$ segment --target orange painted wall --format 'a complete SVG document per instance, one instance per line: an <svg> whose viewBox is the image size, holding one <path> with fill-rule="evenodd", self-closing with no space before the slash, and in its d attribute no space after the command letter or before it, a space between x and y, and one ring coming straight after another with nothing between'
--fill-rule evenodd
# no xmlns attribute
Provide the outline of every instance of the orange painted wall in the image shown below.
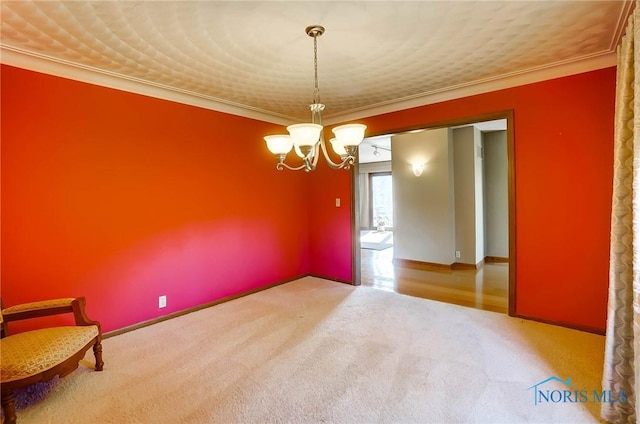
<svg viewBox="0 0 640 424"><path fill-rule="evenodd" d="M275 125L10 67L2 66L1 224L2 298L5 305L53 297L86 296L90 316L101 321L104 330L108 331L308 273L309 267L307 226L298 224L308 213L306 191L308 176L303 173L277 173L273 156L264 148L263 135L273 131ZM158 309L158 295L168 295L168 308Z"/></svg>
<svg viewBox="0 0 640 424"><path fill-rule="evenodd" d="M368 125L367 134L376 135L410 127L504 110L514 110L515 138L516 244L516 312L521 315L600 330L605 329L608 279L608 263L613 161L613 133L615 86L615 67L581 74L372 117L361 121ZM347 193L349 179L337 174L317 173L312 175L310 195L314 200L312 205L310 251L323 254L320 260L312 254L312 270L318 274L344 277L350 275L351 269L331 270L333 261L342 261L346 256L346 246L351 244L350 234L345 231L347 217L342 209L336 209L331 198L336 193Z"/></svg>
<svg viewBox="0 0 640 424"><path fill-rule="evenodd" d="M87 295L90 315L101 320L107 331L306 273L344 280L351 280L350 182L348 173L321 169L311 174L274 171L274 159L265 148L261 136L274 131L275 125L13 68L2 65L2 294L5 305L55 296ZM613 113L615 86L615 67L592 72L364 119L370 134L513 108L515 116L517 294L516 309L518 314L604 330L606 310L610 207L613 155ZM157 295L168 294L169 308L157 309ZM341 197L342 207L335 208L335 197Z"/></svg>

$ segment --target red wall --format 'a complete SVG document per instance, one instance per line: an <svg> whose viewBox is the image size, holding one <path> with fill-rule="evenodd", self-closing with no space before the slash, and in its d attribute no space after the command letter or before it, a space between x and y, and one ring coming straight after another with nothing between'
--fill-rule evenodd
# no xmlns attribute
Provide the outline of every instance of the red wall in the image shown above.
<svg viewBox="0 0 640 424"><path fill-rule="evenodd" d="M352 264L351 201L351 178L349 170L331 170L322 157L321 158L315 171L310 174L309 192L311 193L309 203L309 241L310 271L312 275L348 282L352 281ZM336 207L336 198L340 198L340 207ZM333 162L339 162L337 156Z"/></svg>
<svg viewBox="0 0 640 424"><path fill-rule="evenodd" d="M601 70L372 117L361 121L368 125L368 135L390 133L396 130L476 115L506 110L514 110L515 136L516 248L516 314L604 331L605 326L608 281L609 239L612 186L615 67ZM346 246L351 244L350 235L345 230L348 216L333 206L329 193L346 193L349 179L337 174L317 173L312 175L310 195L314 200L310 224L314 231L310 240L310 252L324 252L320 261L312 255L312 270L330 276L330 263L344 260ZM347 276L351 270L340 268L340 276Z"/></svg>
<svg viewBox="0 0 640 424"><path fill-rule="evenodd" d="M271 124L10 67L2 65L2 158L2 236L2 299L5 305L54 297L86 296L89 315L101 321L104 330L108 331L308 273L308 228L299 221L309 214L306 193L309 178L303 173L287 173L275 171L275 158L266 150L262 136L274 130ZM168 295L168 308L158 309L158 295Z"/></svg>
<svg viewBox="0 0 640 424"><path fill-rule="evenodd" d="M57 296L87 296L90 315L100 320L107 331L307 273L343 280L351 280L350 179L348 172L329 170L322 162L313 174L274 171L274 157L264 148L263 135L274 131L275 125L13 68L2 65L2 294L5 305ZM609 228L613 158L613 124L615 68L611 68L368 118L368 134L376 134L463 117L511 109L515 117L517 314L604 330L606 314ZM157 309L157 296L168 294L168 309ZM335 197L341 198L341 208L335 208Z"/></svg>

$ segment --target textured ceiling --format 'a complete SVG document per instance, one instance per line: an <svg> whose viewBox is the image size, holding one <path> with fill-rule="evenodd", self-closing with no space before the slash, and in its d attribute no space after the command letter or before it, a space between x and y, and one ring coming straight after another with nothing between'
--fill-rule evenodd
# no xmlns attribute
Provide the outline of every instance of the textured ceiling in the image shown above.
<svg viewBox="0 0 640 424"><path fill-rule="evenodd" d="M303 32L311 24L325 25L326 33L318 39L319 85L327 122L406 107L408 101L427 103L430 96L559 67L582 63L577 72L609 65L632 3L621 1L396 1L374 2L173 1L151 2L121 1L92 2L78 1L46 2L2 1L1 14L2 62L91 82L90 74L98 74L97 83L119 87L117 81L125 82L141 93L148 86L151 95L170 97L170 93L197 100L197 104L219 110L235 110L244 115L282 123L308 119L308 108L313 92L313 40Z"/></svg>

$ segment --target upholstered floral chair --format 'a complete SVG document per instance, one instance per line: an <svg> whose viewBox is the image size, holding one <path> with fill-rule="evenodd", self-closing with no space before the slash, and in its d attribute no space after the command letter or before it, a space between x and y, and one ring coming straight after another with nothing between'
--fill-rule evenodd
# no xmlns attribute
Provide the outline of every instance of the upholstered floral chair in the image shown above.
<svg viewBox="0 0 640 424"><path fill-rule="evenodd" d="M102 336L99 322L88 319L85 312L85 299L81 297L50 300L17 305L4 309L0 309L0 321L1 327L0 350L1 403L5 424L12 424L16 422L14 399L14 390L36 383L49 380L56 376L64 377L77 368L80 361L92 346L95 357L95 370L99 371L103 369L101 340ZM11 335L7 324L13 321L58 314L73 313L76 325L44 328Z"/></svg>

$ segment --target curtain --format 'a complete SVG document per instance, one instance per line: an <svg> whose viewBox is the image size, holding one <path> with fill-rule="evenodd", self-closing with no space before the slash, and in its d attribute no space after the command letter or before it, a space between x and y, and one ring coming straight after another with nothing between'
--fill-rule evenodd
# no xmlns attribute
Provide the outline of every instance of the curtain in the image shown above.
<svg viewBox="0 0 640 424"><path fill-rule="evenodd" d="M630 17L626 31L618 50L615 114L614 155L614 180L612 206L608 311L603 379L603 391L609 391L618 402L603 402L601 408L602 419L612 423L640 423L636 409L640 403L640 389L636 386L640 378L640 10L640 0L636 0L634 10Z"/></svg>

